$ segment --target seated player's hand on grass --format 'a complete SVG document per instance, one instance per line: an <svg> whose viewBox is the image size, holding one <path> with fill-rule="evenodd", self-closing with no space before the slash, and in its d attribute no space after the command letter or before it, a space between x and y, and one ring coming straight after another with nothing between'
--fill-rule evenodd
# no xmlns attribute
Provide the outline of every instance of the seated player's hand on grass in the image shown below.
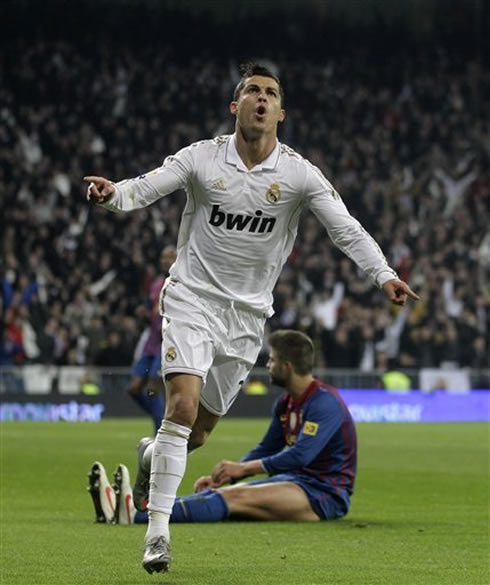
<svg viewBox="0 0 490 585"><path fill-rule="evenodd" d="M115 187L113 183L104 177L94 176L85 176L82 181L89 183L86 196L87 200L96 203L103 203L112 197L115 191Z"/></svg>
<svg viewBox="0 0 490 585"><path fill-rule="evenodd" d="M385 293L393 304L404 306L406 302L408 297L412 298L415 300L419 300L419 296L413 291L411 289L408 284L401 280L395 279L390 280L383 285L383 289Z"/></svg>

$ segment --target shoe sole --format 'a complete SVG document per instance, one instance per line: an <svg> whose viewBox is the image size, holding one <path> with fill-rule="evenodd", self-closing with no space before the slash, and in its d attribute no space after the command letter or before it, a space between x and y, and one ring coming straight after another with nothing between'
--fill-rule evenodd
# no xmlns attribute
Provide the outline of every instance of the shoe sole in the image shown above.
<svg viewBox="0 0 490 585"><path fill-rule="evenodd" d="M99 463L94 463L88 474L89 482L87 489L91 495L96 514L96 523L111 523L114 517L106 517L100 497L101 468Z"/></svg>
<svg viewBox="0 0 490 585"><path fill-rule="evenodd" d="M113 522L119 524L119 519L121 507L121 493L122 475L120 471L120 467L119 465L113 475L114 482L112 486L116 497L115 510Z"/></svg>
<svg viewBox="0 0 490 585"><path fill-rule="evenodd" d="M129 473L127 469L124 465L120 464L116 469L113 475L113 488L116 498L116 503L113 523L124 525L133 524L133 518L131 512L132 502L132 492L129 480ZM123 501L123 493L127 493L124 499ZM128 484L124 488L124 483ZM127 501L129 497L131 501Z"/></svg>
<svg viewBox="0 0 490 585"><path fill-rule="evenodd" d="M164 573L169 571L170 566L170 562L166 562L151 563L143 564L143 568L150 574L157 573Z"/></svg>

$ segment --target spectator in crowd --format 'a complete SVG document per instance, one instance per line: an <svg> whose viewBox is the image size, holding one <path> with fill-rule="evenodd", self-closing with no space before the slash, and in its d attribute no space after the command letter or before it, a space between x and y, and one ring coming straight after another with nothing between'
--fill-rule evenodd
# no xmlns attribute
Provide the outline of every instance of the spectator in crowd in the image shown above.
<svg viewBox="0 0 490 585"><path fill-rule="evenodd" d="M15 40L5 45L0 92L0 189L7 203L2 212L1 246L2 250L2 359L16 363L47 361L61 365L78 360L93 365L101 336L93 331L94 322L104 327L104 336L123 322L134 328L134 316L144 292L148 266L156 266L160 249L175 242L184 196L161 200L162 214L147 209L114 220L98 210L89 210L71 192L78 190L82 168L119 178L157 165L162 152L173 152L201 137L227 131L226 96L238 80L211 54L196 57L182 65L177 52L143 43L118 46L107 37L89 49L80 50L76 40ZM489 70L447 47L379 56L367 49L304 59L305 48L283 30L290 52L278 58L276 65L290 91L285 141L333 177L349 209L389 254L388 261L421 293L422 301L409 309L394 357L405 367L439 366L445 361L490 368L490 312L488 211L490 192L490 126L484 96L488 96ZM361 359L357 351L345 352L345 337L356 340L359 328L375 322L378 307L389 313L379 292L368 287L327 241L316 220L304 217L292 255L277 286L274 316L269 327L296 326L326 344L325 351L317 352L317 365L322 365L336 352L343 355L342 366L358 368ZM57 325L51 357L45 342L39 355L29 354L19 321L21 306L29 308L25 317L36 335L48 323ZM332 334L325 335L325 319L312 308L334 290L338 282L344 284L343 302L337 307ZM437 350L416 349L416 338L432 344L437 329ZM86 348L72 351L76 334L88 339ZM30 312L35 301L43 307L42 319ZM143 75L148 61L153 63L155 75ZM439 315L448 317L453 324L440 326ZM374 346L384 334L375 328ZM454 328L461 351L455 351ZM78 300L88 312L76 311Z"/></svg>
<svg viewBox="0 0 490 585"><path fill-rule="evenodd" d="M109 332L106 342L103 345L103 347L95 357L95 366L111 367L128 366L131 362L131 354L129 348L125 345L123 340L119 331L115 330Z"/></svg>
<svg viewBox="0 0 490 585"><path fill-rule="evenodd" d="M95 365L105 368L109 370L131 365L131 352L129 347L124 341L121 334L118 330L114 329L108 333L107 339L102 343L102 348L95 357ZM113 389L118 390L125 385L126 376L122 375L116 371L109 371L102 376L102 385L104 389Z"/></svg>

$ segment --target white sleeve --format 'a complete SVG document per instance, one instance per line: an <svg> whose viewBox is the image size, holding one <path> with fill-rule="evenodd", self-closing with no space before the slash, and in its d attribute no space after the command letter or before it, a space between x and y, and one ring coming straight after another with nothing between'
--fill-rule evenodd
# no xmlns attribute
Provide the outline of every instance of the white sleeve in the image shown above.
<svg viewBox="0 0 490 585"><path fill-rule="evenodd" d="M162 166L138 177L121 181L115 184L116 190L112 198L99 205L114 212L125 212L146 207L161 198L181 188L185 188L192 176L193 170L193 162L190 147L186 147L174 155L166 158Z"/></svg>
<svg viewBox="0 0 490 585"><path fill-rule="evenodd" d="M316 216L326 229L333 243L358 265L378 287L382 287L387 281L398 278L396 272L390 267L377 243L364 229L361 225L348 211L340 196L319 169L307 162L304 192L307 202L307 206Z"/></svg>

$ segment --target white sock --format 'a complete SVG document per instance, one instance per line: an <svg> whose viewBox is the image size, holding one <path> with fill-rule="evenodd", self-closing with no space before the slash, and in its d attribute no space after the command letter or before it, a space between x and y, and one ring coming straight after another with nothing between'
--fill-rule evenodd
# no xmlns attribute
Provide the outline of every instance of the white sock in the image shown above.
<svg viewBox="0 0 490 585"><path fill-rule="evenodd" d="M153 444L153 452L151 464L149 499L148 509L149 520L145 540L159 536L169 537L169 520L177 491L185 471L187 456L187 445L191 430L187 427L165 420L164 419Z"/></svg>

